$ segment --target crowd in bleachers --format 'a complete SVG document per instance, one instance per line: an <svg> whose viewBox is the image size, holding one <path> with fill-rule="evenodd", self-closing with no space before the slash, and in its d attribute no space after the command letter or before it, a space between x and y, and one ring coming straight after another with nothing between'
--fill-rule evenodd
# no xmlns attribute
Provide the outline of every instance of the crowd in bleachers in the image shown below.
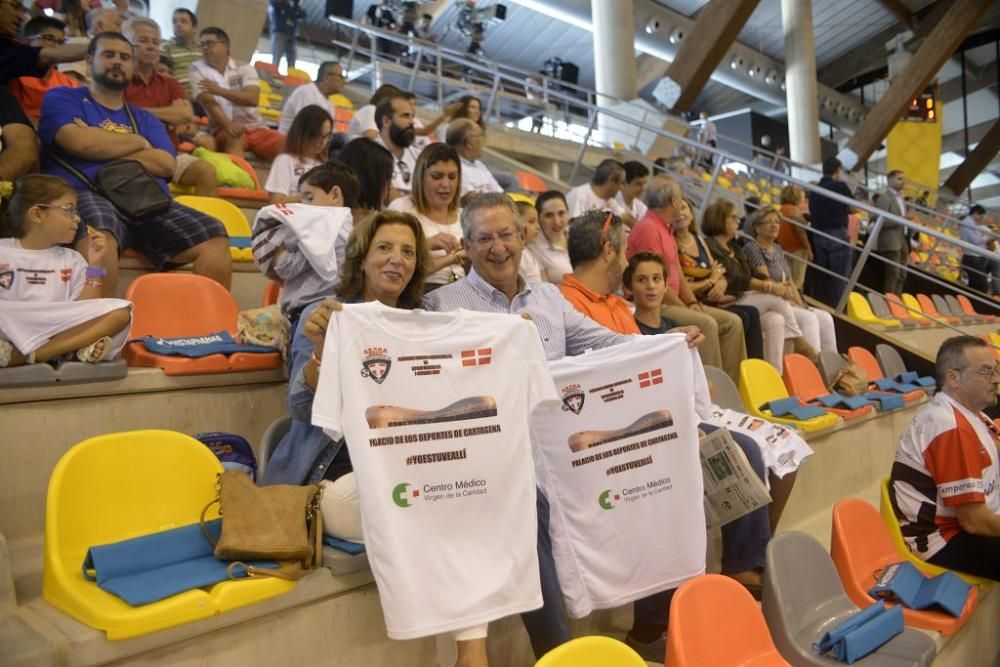
<svg viewBox="0 0 1000 667"><path fill-rule="evenodd" d="M322 63L315 81L297 80L232 59L225 29L199 25L191 10L177 9L169 42L153 20L116 9L91 14L90 40L79 45L79 16L27 20L18 1L0 4L0 130L0 178L12 184L3 194L3 237L0 241L0 368L73 359L96 364L123 354L134 315L133 336L170 337L156 330L156 293L136 282L134 302L116 298L123 252L138 253L160 272L190 264L193 273L230 289L234 232L210 197L264 203L244 237L260 271L280 290L274 304L290 330L287 397L293 425L270 455L262 484L321 484L325 533L345 541L364 543L364 520L349 445L314 423L313 407L330 349L330 323L343 304L378 303L394 308L520 314L533 321L548 361L627 343L629 336L681 333L706 366L721 368L744 398L740 411L810 432L870 414L885 395L827 404L829 381L816 380L824 355L838 357L835 321L828 308L841 300L842 282L852 268L852 208L842 201L749 174L725 173L721 187L757 201L743 210L728 197L695 204L682 185L704 182L712 163L695 154L669 173L639 162L604 159L588 181L568 190L525 194L516 179L482 162L487 129L478 98L467 95L425 124L418 121L415 95L385 84L347 120L342 65ZM892 473L898 519L936 542L929 553L915 532L904 532L914 548L939 564L997 579L995 555L985 573L971 554L996 549L996 451L983 461L975 443L993 441L979 413L996 397L996 361L991 350L972 339L954 343L938 356L937 383L944 393L927 410L944 435L908 430ZM732 433L757 477L769 484L775 501L722 527L722 572L757 599L764 593L768 546L794 482L795 471L777 474L752 436ZM543 606L522 616L537 658L571 639L554 567L547 497L539 490L537 548ZM672 589L636 599L627 643L649 660L661 661L667 648ZM902 294L907 262L926 263L904 228L885 223L877 251L885 259L884 292ZM129 365L161 367L166 373L217 372L278 366L273 349L266 362L170 363L132 341ZM455 632L459 665L485 665L486 622ZM904 200L902 174L894 173L874 204L895 214L927 220ZM718 387L708 387L698 369L695 378L674 378L697 393L699 428L715 431L711 409ZM825 162L819 186L853 199L836 160ZM935 467L938 437L961 442L961 453ZM923 401L925 390L903 382L878 390ZM168 300L178 305L205 280L176 285ZM82 82L58 67L82 59L88 67ZM848 314L886 322L858 303L851 294ZM962 263L984 281L991 268L970 256ZM968 225L985 225L982 208L972 207ZM709 120L700 139L710 147L717 140ZM212 307L233 317L233 304L223 297ZM990 241L963 229L962 238L985 247ZM963 492L929 490L970 480ZM269 98L277 89L284 104L277 115ZM939 510L929 523L920 503ZM253 164L269 173L262 185ZM869 372L868 380L897 381Z"/></svg>

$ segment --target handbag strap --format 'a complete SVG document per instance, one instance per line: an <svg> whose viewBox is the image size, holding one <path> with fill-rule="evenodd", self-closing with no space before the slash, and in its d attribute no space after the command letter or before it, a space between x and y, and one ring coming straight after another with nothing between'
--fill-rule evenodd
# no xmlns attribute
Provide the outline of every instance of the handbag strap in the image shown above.
<svg viewBox="0 0 1000 667"><path fill-rule="evenodd" d="M200 517L200 526L205 536L214 549L217 545L217 540L214 539L207 528L206 517L207 512L212 505L222 502L220 498L216 497L205 506L201 512Z"/></svg>
<svg viewBox="0 0 1000 667"><path fill-rule="evenodd" d="M233 571L236 567L242 567L247 573L248 578L269 577L277 578L290 581L297 581L311 572L310 570L303 569L301 565L297 563L282 563L281 567L276 569L266 568L259 568L245 563L241 561L233 561L227 567L227 573L230 579L237 579L242 578L234 576Z"/></svg>

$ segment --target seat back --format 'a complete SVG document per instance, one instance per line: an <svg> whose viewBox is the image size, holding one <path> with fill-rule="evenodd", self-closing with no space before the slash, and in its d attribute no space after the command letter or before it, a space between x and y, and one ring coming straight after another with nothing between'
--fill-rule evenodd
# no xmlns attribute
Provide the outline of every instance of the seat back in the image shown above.
<svg viewBox="0 0 1000 667"><path fill-rule="evenodd" d="M907 293L902 293L902 298L903 304L911 311L925 315L932 315L923 309L923 304L912 295Z"/></svg>
<svg viewBox="0 0 1000 667"><path fill-rule="evenodd" d="M291 417L286 415L278 418L269 425L262 436L259 451L257 455L258 466L257 479L262 479L268 461L276 446L287 433L290 430L292 421Z"/></svg>
<svg viewBox="0 0 1000 667"><path fill-rule="evenodd" d="M835 566L830 556L816 539L804 533L796 531L787 531L774 536L767 545L762 611L780 644L780 636L790 636L815 623L817 619L830 613L831 605L838 608L853 607L852 603L847 599Z"/></svg>
<svg viewBox="0 0 1000 667"><path fill-rule="evenodd" d="M727 373L719 368L711 366L704 366L706 377L710 384L713 401L721 407L745 413L746 409L740 396L739 390Z"/></svg>
<svg viewBox="0 0 1000 667"><path fill-rule="evenodd" d="M886 377L895 378L908 371L899 353L893 346L882 343L876 344L876 356L879 364L884 372Z"/></svg>
<svg viewBox="0 0 1000 667"><path fill-rule="evenodd" d="M856 498L848 498L836 503L833 509L830 553L844 587L854 603L863 606L872 603L866 591L876 582L878 572L887 565L899 561L900 557L878 510L866 502Z"/></svg>
<svg viewBox="0 0 1000 667"><path fill-rule="evenodd" d="M801 354L793 353L784 356L784 370L783 379L789 394L797 396L804 401L811 401L819 397L829 394L819 370L808 358Z"/></svg>
<svg viewBox="0 0 1000 667"><path fill-rule="evenodd" d="M971 301L963 294L959 294L956 298L960 306L962 311L966 314L971 315L975 315L979 314L975 309Z"/></svg>
<svg viewBox="0 0 1000 667"><path fill-rule="evenodd" d="M939 294L930 295L932 302L940 314L946 316L958 316L963 318L967 316L960 312L956 313L952 312L951 308L944 296Z"/></svg>
<svg viewBox="0 0 1000 667"><path fill-rule="evenodd" d="M964 311L957 299L955 295L949 294L943 297L948 309L949 313L956 316L963 317L970 314L964 312ZM976 316L976 313L971 315Z"/></svg>
<svg viewBox="0 0 1000 667"><path fill-rule="evenodd" d="M289 66L287 69L287 77L298 79L307 83L311 81L309 74L302 70L294 67Z"/></svg>
<svg viewBox="0 0 1000 667"><path fill-rule="evenodd" d="M334 124L333 131L336 133L344 133L348 131L349 125L354 115L353 110L339 106L334 107Z"/></svg>
<svg viewBox="0 0 1000 667"><path fill-rule="evenodd" d="M942 314L937 309L930 297L921 293L916 297L922 311L927 315L933 317L940 317Z"/></svg>
<svg viewBox="0 0 1000 667"><path fill-rule="evenodd" d="M909 304L904 305L904 300L896 294L890 293L886 293L885 298L891 313L894 317L902 319L912 319L924 324L929 324L929 320L924 317L919 310L913 311L908 309Z"/></svg>
<svg viewBox="0 0 1000 667"><path fill-rule="evenodd" d="M517 171L515 174L520 188L532 194L537 195L549 189L542 178L533 173L524 171Z"/></svg>
<svg viewBox="0 0 1000 667"><path fill-rule="evenodd" d="M739 389L744 405L758 409L770 401L789 397L788 392L782 379L775 368L765 361L758 359L746 359L741 364Z"/></svg>
<svg viewBox="0 0 1000 667"><path fill-rule="evenodd" d="M277 304L279 302L281 286L278 282L271 280L266 285L263 294L262 305L266 307Z"/></svg>
<svg viewBox="0 0 1000 667"><path fill-rule="evenodd" d="M602 636L584 636L569 641L549 651L536 663L536 667L646 667L646 661L627 645L613 638Z"/></svg>
<svg viewBox="0 0 1000 667"><path fill-rule="evenodd" d="M230 238L250 238L252 234L251 229L246 217L240 209L230 201L216 197L192 195L182 195L175 198L177 202L206 214L220 221L224 226Z"/></svg>
<svg viewBox="0 0 1000 667"><path fill-rule="evenodd" d="M125 297L134 303L131 334L133 338L149 335L159 337L178 337L195 336L224 330L234 335L237 331L238 307L232 295L214 280L194 274L172 273L151 273L140 276L129 285Z"/></svg>
<svg viewBox="0 0 1000 667"><path fill-rule="evenodd" d="M863 322L872 323L878 323L878 319L872 311L864 296L857 292L850 292L847 307L847 313L849 317Z"/></svg>
<svg viewBox="0 0 1000 667"><path fill-rule="evenodd" d="M885 319L895 319L896 317L890 310L885 298L880 294L876 292L869 292L867 296L871 309L875 316Z"/></svg>
<svg viewBox="0 0 1000 667"><path fill-rule="evenodd" d="M829 350L820 351L820 368L824 382L827 386L831 385L837 372L847 364L844 358L837 352Z"/></svg>
<svg viewBox="0 0 1000 667"><path fill-rule="evenodd" d="M869 382L884 378L884 374L875 357L867 350L861 347L853 346L848 349L848 355L851 361L861 367L867 376Z"/></svg>

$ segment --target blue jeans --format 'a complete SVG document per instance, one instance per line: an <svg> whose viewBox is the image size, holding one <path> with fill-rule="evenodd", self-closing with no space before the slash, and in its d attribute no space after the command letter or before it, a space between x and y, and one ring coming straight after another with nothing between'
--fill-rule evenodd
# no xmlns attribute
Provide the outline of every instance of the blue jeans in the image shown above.
<svg viewBox="0 0 1000 667"><path fill-rule="evenodd" d="M278 66L283 55L286 59L287 67L291 68L295 66L297 53L296 48L296 37L287 33L277 32L271 32L272 64Z"/></svg>
<svg viewBox="0 0 1000 667"><path fill-rule="evenodd" d="M537 546L543 607L521 614L522 621L529 636L536 659L541 657L550 650L570 640L566 616L562 604L562 596L558 581L552 549L549 527L550 508L548 500L540 489L536 489L537 525Z"/></svg>

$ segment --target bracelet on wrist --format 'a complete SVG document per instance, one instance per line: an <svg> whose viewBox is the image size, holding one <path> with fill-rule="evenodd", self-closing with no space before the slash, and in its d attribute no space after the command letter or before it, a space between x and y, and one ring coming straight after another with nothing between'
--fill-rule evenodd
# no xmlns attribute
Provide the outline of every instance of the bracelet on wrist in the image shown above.
<svg viewBox="0 0 1000 667"><path fill-rule="evenodd" d="M87 278L103 278L107 276L107 269L103 267L87 266L86 269L85 274Z"/></svg>

